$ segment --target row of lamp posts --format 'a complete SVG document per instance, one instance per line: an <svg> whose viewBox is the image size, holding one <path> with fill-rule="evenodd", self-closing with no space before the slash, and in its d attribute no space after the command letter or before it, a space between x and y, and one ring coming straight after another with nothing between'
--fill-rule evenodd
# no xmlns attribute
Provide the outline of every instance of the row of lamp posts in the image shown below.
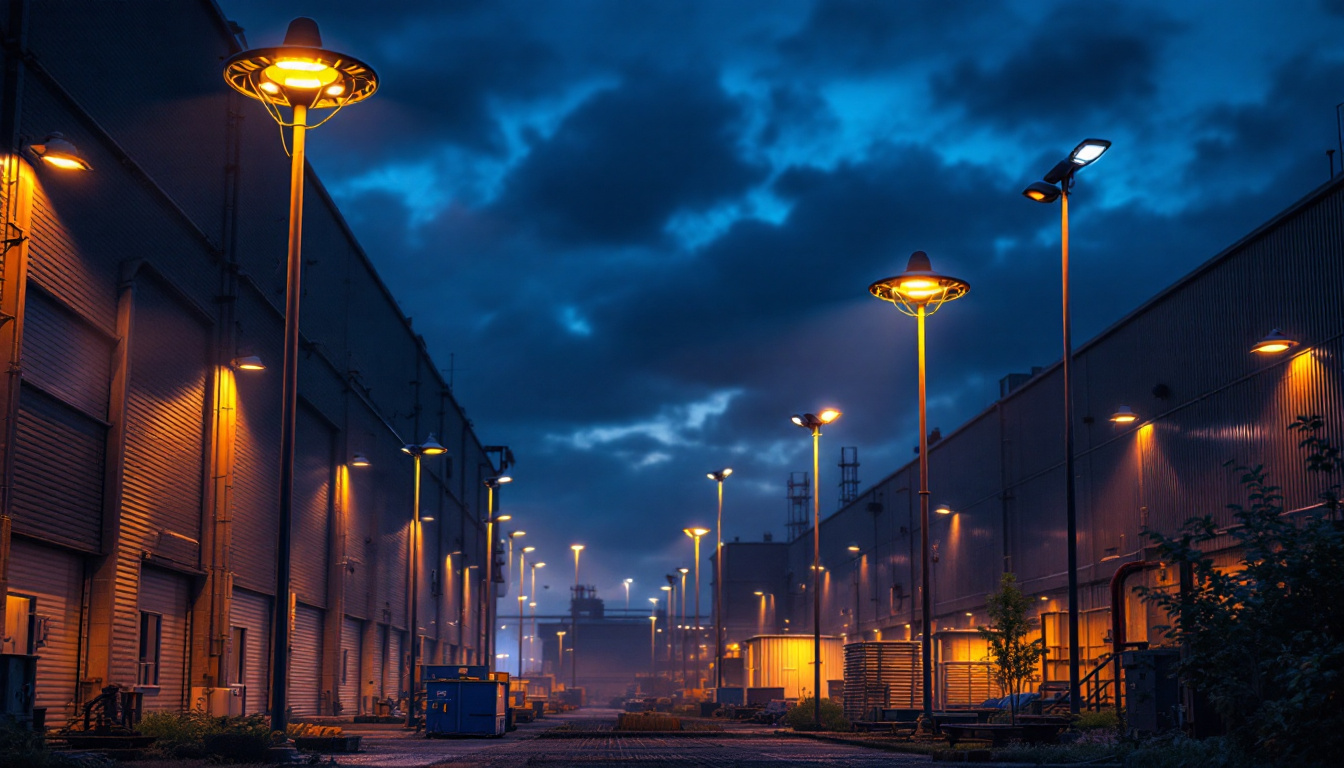
<svg viewBox="0 0 1344 768"><path fill-rule="evenodd" d="M289 638L290 553L297 388L302 222L308 110L339 109L370 97L379 85L373 69L359 60L323 48L317 26L311 19L299 18L291 22L282 46L247 50L228 59L223 76L236 91L261 102L282 127L291 127L291 178L282 399L277 572L272 669L272 729L285 729ZM868 290L917 320L918 346L922 584L924 704L926 716L932 708L928 522L928 485L924 321L945 303L967 294L967 282L933 272L927 256L920 250L913 255L905 273L873 283ZM1076 171L1098 159L1110 146L1108 141L1088 139L1023 193L1039 203L1061 202L1063 355L1065 427L1065 458L1069 596L1070 696L1072 711L1078 711L1079 652L1076 541L1068 257L1068 197ZM820 589L819 494L813 492L814 675L815 717L820 723ZM715 631L716 687L722 686L722 483L731 470L708 474L718 483L719 497L716 550ZM840 416L839 410L793 416L794 423L813 433L813 480L817 477L820 427ZM445 451L432 437L423 444L405 446L414 459L416 476L413 533L419 533L419 458ZM491 494L487 518L487 590L493 581L493 526L509 516L494 516L493 493L506 476L486 481ZM699 540L708 530L686 529L696 544L696 615L698 624ZM576 601L579 593L578 568L582 545L574 544ZM519 596L519 668L522 672L521 634L524 598ZM411 627L414 634L416 600L411 598ZM286 123L280 109L288 107L292 118ZM576 664L571 662L572 684L576 683ZM412 597L417 576L411 566ZM412 671L417 644L412 637ZM414 718L414 695L407 720ZM412 556L417 537L412 535Z"/></svg>

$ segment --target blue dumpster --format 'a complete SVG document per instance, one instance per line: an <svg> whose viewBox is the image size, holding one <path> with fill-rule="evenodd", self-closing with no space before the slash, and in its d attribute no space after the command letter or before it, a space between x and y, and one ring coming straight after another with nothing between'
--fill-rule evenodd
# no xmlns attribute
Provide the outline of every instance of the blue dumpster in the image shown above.
<svg viewBox="0 0 1344 768"><path fill-rule="evenodd" d="M506 682L490 680L446 679L432 680L426 679L426 736L474 736L501 737L506 731Z"/></svg>

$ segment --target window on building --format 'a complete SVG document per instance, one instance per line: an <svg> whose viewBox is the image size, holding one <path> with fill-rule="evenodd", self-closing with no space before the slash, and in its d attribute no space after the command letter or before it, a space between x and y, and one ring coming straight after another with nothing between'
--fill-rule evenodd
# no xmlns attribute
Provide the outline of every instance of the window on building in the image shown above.
<svg viewBox="0 0 1344 768"><path fill-rule="evenodd" d="M162 626L162 618L160 614L141 611L140 618L139 672L137 684L143 686L158 686L161 654Z"/></svg>

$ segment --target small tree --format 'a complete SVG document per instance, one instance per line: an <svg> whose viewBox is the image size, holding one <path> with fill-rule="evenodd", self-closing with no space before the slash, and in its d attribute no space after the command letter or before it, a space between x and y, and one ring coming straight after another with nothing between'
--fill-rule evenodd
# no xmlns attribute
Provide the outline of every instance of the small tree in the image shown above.
<svg viewBox="0 0 1344 768"><path fill-rule="evenodd" d="M1301 434L1307 474L1320 479L1319 505L1286 516L1280 487L1271 484L1261 466L1237 467L1248 504L1230 504L1236 523L1222 529L1210 515L1191 519L1172 537L1152 530L1144 532L1166 561L1187 569L1191 575L1186 593L1141 589L1145 599L1159 606L1171 617L1169 636L1184 647L1180 670L1183 680L1206 693L1221 717L1231 740L1257 764L1336 765L1344 751L1344 570L1344 529L1339 522L1341 451L1320 434L1322 418L1301 416L1288 428ZM1242 559L1236 568L1222 567L1210 553L1230 539Z"/></svg>
<svg viewBox="0 0 1344 768"><path fill-rule="evenodd" d="M995 667L994 676L1003 691L1008 692L1010 704L1010 720L1015 725L1018 709L1018 698L1026 682L1035 676L1044 652L1041 639L1025 640L1031 630L1027 618L1029 603L1018 587L1014 573L1004 573L998 591L988 595L987 604L990 626L977 628L980 635L988 641Z"/></svg>

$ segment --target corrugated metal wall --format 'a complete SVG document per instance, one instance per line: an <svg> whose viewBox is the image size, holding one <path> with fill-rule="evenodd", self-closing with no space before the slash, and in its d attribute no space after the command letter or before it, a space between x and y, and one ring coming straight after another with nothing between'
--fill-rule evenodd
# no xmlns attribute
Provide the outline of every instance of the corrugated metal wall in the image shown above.
<svg viewBox="0 0 1344 768"><path fill-rule="evenodd" d="M246 628L246 647L244 651L244 682L247 687L246 713L251 714L269 711L269 689L270 635L272 611L272 598L243 590L234 589L230 619L231 625Z"/></svg>
<svg viewBox="0 0 1344 768"><path fill-rule="evenodd" d="M296 455L295 459L292 539L293 589L301 601L316 607L326 607L329 552L331 490L333 479L334 433L330 425L308 408L300 407L297 414Z"/></svg>
<svg viewBox="0 0 1344 768"><path fill-rule="evenodd" d="M320 714L321 690L321 662L323 651L322 632L323 610L300 603L295 606L293 642L291 646L290 684L288 694L288 703L295 716L312 716Z"/></svg>
<svg viewBox="0 0 1344 768"><path fill-rule="evenodd" d="M36 599L35 614L46 627L36 638L39 658L37 668L38 687L35 706L48 708L48 723L59 724L76 713L75 700L79 670L78 659L84 579L83 559L78 555L15 537L11 543L9 569L9 590L13 594Z"/></svg>
<svg viewBox="0 0 1344 768"><path fill-rule="evenodd" d="M175 573L147 566L141 571L138 594L140 611L162 615L158 686L140 686L144 690L143 711L175 710L187 705L188 641L190 626L190 616L188 612L190 588L185 576Z"/></svg>
<svg viewBox="0 0 1344 768"><path fill-rule="evenodd" d="M31 386L23 386L15 454L13 505L14 530L89 552L98 552L101 537L106 429L104 424Z"/></svg>
<svg viewBox="0 0 1344 768"><path fill-rule="evenodd" d="M280 315L254 290L246 286L236 300L241 352L261 356L268 366L267 371L253 372L239 371L235 377L237 394L233 495L234 516L232 556L236 585L262 593L274 594L279 494L279 429L281 394L281 377L273 374L283 363L281 332L277 325Z"/></svg>
<svg viewBox="0 0 1344 768"><path fill-rule="evenodd" d="M363 622L358 619L347 616L343 617L341 637L340 693L341 713L345 715L359 714L362 710L360 692L362 677L361 661L362 657Z"/></svg>

